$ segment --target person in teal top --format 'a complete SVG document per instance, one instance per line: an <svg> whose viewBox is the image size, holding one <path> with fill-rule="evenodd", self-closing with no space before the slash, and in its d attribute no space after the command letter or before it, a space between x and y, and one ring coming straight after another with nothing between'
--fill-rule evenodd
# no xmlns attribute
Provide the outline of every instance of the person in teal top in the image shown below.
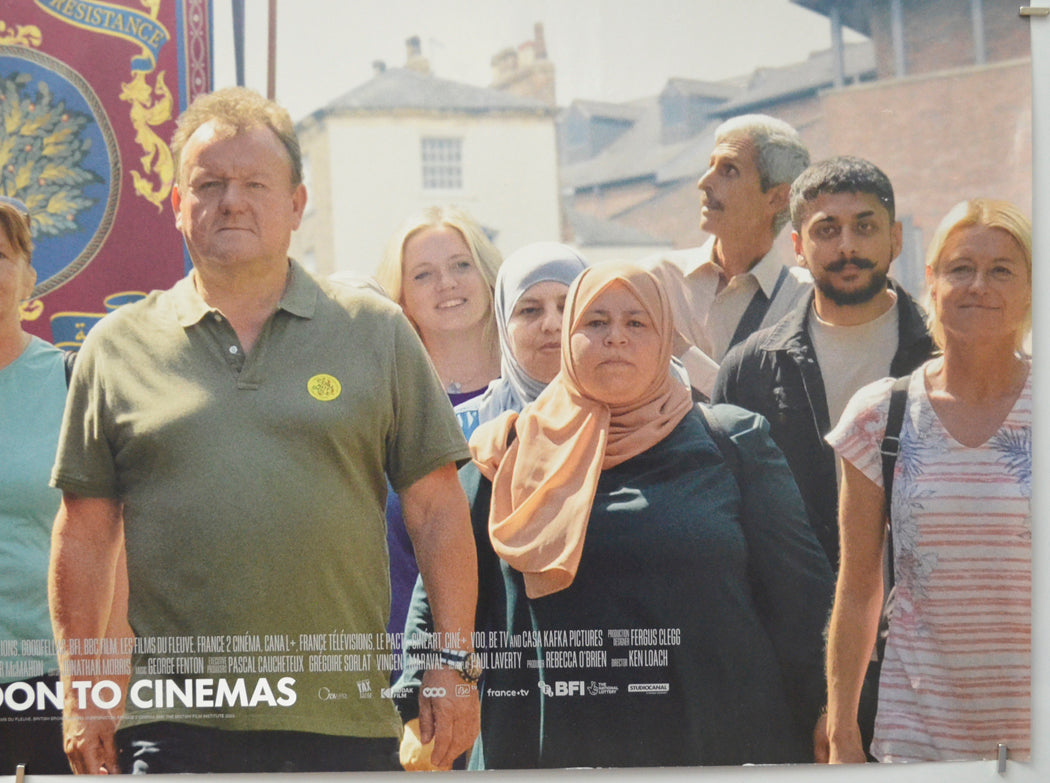
<svg viewBox="0 0 1050 783"><path fill-rule="evenodd" d="M62 493L48 485L66 396L64 353L21 328L20 303L31 296L36 277L31 261L33 246L28 208L17 200L4 198L0 200L0 446L4 456L0 473L0 614L0 685L7 696L0 708L0 769L12 771L22 763L30 774L58 774L71 772L62 748L60 709L37 710L35 697L38 684L55 694L58 677L47 600L47 576L51 531ZM28 709L17 709L26 699L26 693L33 694Z"/></svg>

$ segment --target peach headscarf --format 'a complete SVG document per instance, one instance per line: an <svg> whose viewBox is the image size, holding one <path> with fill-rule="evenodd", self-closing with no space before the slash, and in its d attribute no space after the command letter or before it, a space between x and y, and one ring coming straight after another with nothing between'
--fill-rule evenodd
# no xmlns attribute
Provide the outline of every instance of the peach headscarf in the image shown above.
<svg viewBox="0 0 1050 783"><path fill-rule="evenodd" d="M561 340L561 371L542 393L519 414L510 411L477 429L469 442L476 465L493 484L488 533L498 556L523 574L528 597L537 598L567 588L576 576L599 474L649 449L668 435L693 406L689 390L670 374L673 330L672 315L667 297L657 280L644 269L624 264L602 264L586 269L571 286L567 296ZM661 340L659 370L636 401L613 407L586 395L578 379L570 348L571 337L591 303L610 285L624 285L644 306ZM512 428L517 436L508 446Z"/></svg>

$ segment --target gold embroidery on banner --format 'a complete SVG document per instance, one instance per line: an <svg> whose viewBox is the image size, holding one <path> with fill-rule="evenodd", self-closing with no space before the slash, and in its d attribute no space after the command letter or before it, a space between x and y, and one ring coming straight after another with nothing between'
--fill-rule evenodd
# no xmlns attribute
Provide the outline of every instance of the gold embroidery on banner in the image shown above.
<svg viewBox="0 0 1050 783"><path fill-rule="evenodd" d="M135 192L161 209L170 192L174 176L174 166L173 157L167 144L153 131L153 127L163 124L172 118L173 98L164 81L164 71L159 72L152 88L146 80L146 72L136 71L131 82L122 84L120 99L131 103L130 116L136 131L136 141L146 153L139 159L145 175L136 170L130 171ZM150 178L153 174L159 178L159 184L156 188Z"/></svg>
<svg viewBox="0 0 1050 783"><path fill-rule="evenodd" d="M25 301L20 304L20 319L23 321L35 321L43 314L44 310L43 302L39 299L31 299Z"/></svg>
<svg viewBox="0 0 1050 783"><path fill-rule="evenodd" d="M130 171L135 192L161 209L170 192L174 178L174 162L169 146L153 129L172 119L174 103L173 97L164 80L164 71L158 72L153 86L147 82L147 70L135 70L133 61L132 81L122 84L121 100L131 104L130 117L136 132L136 141L142 148L145 154L139 159L144 173L134 170ZM151 18L157 20L161 0L141 0L141 4L147 9ZM148 54L147 49L143 46L143 54Z"/></svg>
<svg viewBox="0 0 1050 783"><path fill-rule="evenodd" d="M165 82L165 71L158 71L151 85L147 77L154 73L159 52L170 39L169 33L158 20L162 0L138 0L147 13L135 11L125 6L94 0L74 6L36 0L38 7L66 23L88 31L113 36L138 45L140 49L130 62L131 81L121 84L120 100L131 104L129 115L136 132L135 140L145 153L139 159L142 171L130 170L134 191L161 210L171 190L174 178L173 159L168 145L153 129L173 119L174 99Z"/></svg>
<svg viewBox="0 0 1050 783"><path fill-rule="evenodd" d="M42 42L42 35L39 28L33 25L17 25L12 32L4 21L0 21L0 45L17 45L29 47L39 47Z"/></svg>

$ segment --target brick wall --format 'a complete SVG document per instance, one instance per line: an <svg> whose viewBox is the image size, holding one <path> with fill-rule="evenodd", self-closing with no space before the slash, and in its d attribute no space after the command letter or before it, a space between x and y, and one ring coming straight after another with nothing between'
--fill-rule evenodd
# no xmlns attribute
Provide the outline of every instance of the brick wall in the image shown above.
<svg viewBox="0 0 1050 783"><path fill-rule="evenodd" d="M799 130L815 161L837 154L853 154L870 159L887 173L894 185L900 215L911 217L919 234L916 244L921 255L941 217L959 200L980 195L1009 199L1031 216L1032 191L1031 78L1029 22L1019 17L1014 0L983 0L988 66L975 66L969 0L903 0L909 68L913 75L900 79L894 77L889 35L889 0L872 0L870 10L881 79L759 109L788 121ZM576 208L630 225L683 247L698 245L705 235L698 229L698 201L695 178L659 189L647 184L607 190L597 197L585 194L576 197Z"/></svg>
<svg viewBox="0 0 1050 783"><path fill-rule="evenodd" d="M906 75L916 75L972 65L976 63L970 0L902 0L902 16ZM1029 22L1018 15L1019 3L1014 0L983 0L983 20L986 59L988 63L1030 56ZM875 45L878 79L892 78L896 76L889 0L873 0L868 5L872 39Z"/></svg>
<svg viewBox="0 0 1050 783"><path fill-rule="evenodd" d="M912 215L926 243L943 214L960 199L982 195L1012 200L1030 216L1032 199L1031 60L1022 60L942 74L876 82L856 88L829 92L824 95L824 126L829 146L837 153L856 154L874 161L893 181L899 213Z"/></svg>

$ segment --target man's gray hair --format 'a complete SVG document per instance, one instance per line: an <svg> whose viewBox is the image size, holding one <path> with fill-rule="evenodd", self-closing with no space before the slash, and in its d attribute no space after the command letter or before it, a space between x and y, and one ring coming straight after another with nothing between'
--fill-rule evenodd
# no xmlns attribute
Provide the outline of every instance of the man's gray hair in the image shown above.
<svg viewBox="0 0 1050 783"><path fill-rule="evenodd" d="M810 160L809 152L795 128L785 121L763 114L748 114L731 118L719 125L714 133L716 145L729 136L743 134L747 136L755 147L756 163L762 190L767 191L774 186L784 183L792 183L799 174L809 166ZM776 234L790 220L790 210L786 206L775 218L773 228Z"/></svg>

